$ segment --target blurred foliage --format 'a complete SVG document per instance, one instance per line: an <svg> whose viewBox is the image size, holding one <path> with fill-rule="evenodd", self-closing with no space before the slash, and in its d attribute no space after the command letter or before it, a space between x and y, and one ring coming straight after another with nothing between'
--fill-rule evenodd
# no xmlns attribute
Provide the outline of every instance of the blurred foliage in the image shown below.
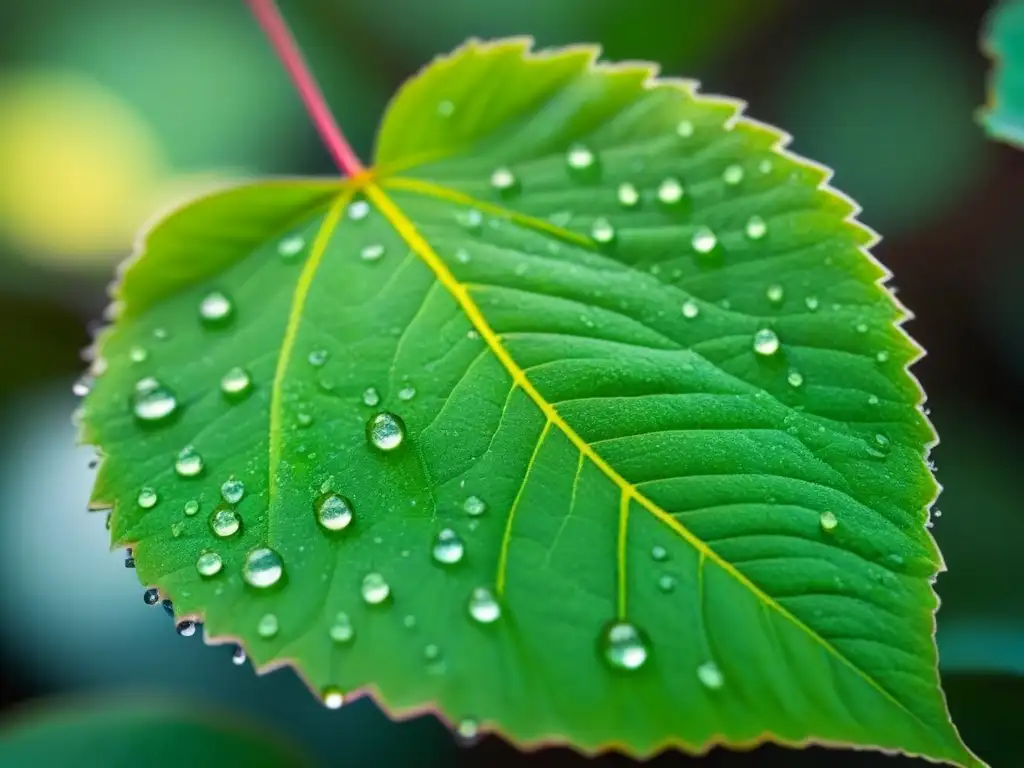
<svg viewBox="0 0 1024 768"><path fill-rule="evenodd" d="M1024 147L1024 0L1003 0L993 11L986 23L983 40L983 45L993 60L993 69L990 77L988 104L981 114L982 124L994 138Z"/></svg>

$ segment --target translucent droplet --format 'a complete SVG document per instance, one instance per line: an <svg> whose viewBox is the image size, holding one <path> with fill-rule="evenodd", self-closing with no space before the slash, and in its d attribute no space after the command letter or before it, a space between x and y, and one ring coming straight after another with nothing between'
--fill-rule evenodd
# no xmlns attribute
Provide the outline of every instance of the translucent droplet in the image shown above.
<svg viewBox="0 0 1024 768"><path fill-rule="evenodd" d="M722 176L724 183L730 186L738 185L743 180L744 174L744 170L742 166L737 164L731 164L724 169Z"/></svg>
<svg viewBox="0 0 1024 768"><path fill-rule="evenodd" d="M674 591L678 580L673 576L669 574L662 574L657 581L657 585L660 591L664 593L670 593Z"/></svg>
<svg viewBox="0 0 1024 768"><path fill-rule="evenodd" d="M145 604L151 606L156 605L159 601L159 589L151 588L144 591L143 597Z"/></svg>
<svg viewBox="0 0 1024 768"><path fill-rule="evenodd" d="M365 219L368 215L370 211L369 203L366 200L360 199L354 201L348 206L347 213L349 220L358 221Z"/></svg>
<svg viewBox="0 0 1024 768"><path fill-rule="evenodd" d="M184 504L183 511L186 516L193 516L198 513L200 506L198 500L189 500Z"/></svg>
<svg viewBox="0 0 1024 768"><path fill-rule="evenodd" d="M301 428L307 428L312 425L314 419L312 415L304 411L300 411L296 416L296 423Z"/></svg>
<svg viewBox="0 0 1024 768"><path fill-rule="evenodd" d="M476 739L479 734L479 724L474 718L464 718L457 723L456 732L460 740L469 741Z"/></svg>
<svg viewBox="0 0 1024 768"><path fill-rule="evenodd" d="M250 375L243 367L235 366L227 371L223 376L221 380L221 390L224 395L232 399L240 399L249 393L252 384Z"/></svg>
<svg viewBox="0 0 1024 768"><path fill-rule="evenodd" d="M876 433L873 438L873 440L875 447L882 451L887 452L891 449L891 441L884 433Z"/></svg>
<svg viewBox="0 0 1024 768"><path fill-rule="evenodd" d="M245 494L245 487L242 481L232 476L221 485L221 495L224 500L230 504L236 504L240 502Z"/></svg>
<svg viewBox="0 0 1024 768"><path fill-rule="evenodd" d="M456 218L459 224L470 231L477 231L481 229L483 225L483 215L478 209L466 209L457 213Z"/></svg>
<svg viewBox="0 0 1024 768"><path fill-rule="evenodd" d="M704 687L713 690L718 690L723 686L724 682L723 676L719 668L714 662L708 661L697 667L697 675L698 679Z"/></svg>
<svg viewBox="0 0 1024 768"><path fill-rule="evenodd" d="M205 552L200 555L196 562L196 567L199 574L204 577L211 577L221 572L223 565L223 561L219 554L212 552Z"/></svg>
<svg viewBox="0 0 1024 768"><path fill-rule="evenodd" d="M463 506L465 512L470 516L477 517L484 514L487 508L485 502L477 496L470 496L465 499Z"/></svg>
<svg viewBox="0 0 1024 768"><path fill-rule="evenodd" d="M868 405L878 405L880 401L879 396L872 394L868 398Z"/></svg>
<svg viewBox="0 0 1024 768"><path fill-rule="evenodd" d="M387 600L390 595L390 586L382 575L376 572L371 572L364 577L361 586L361 594L365 602L370 605L378 605Z"/></svg>
<svg viewBox="0 0 1024 768"><path fill-rule="evenodd" d="M569 169L576 172L585 171L594 167L596 162L596 156L589 148L581 144L574 144L568 151L566 155L566 162Z"/></svg>
<svg viewBox="0 0 1024 768"><path fill-rule="evenodd" d="M472 590L468 603L468 610L471 617L479 623L488 624L495 622L501 615L501 607L489 589L485 587L477 587Z"/></svg>
<svg viewBox="0 0 1024 768"><path fill-rule="evenodd" d="M682 306L682 313L685 318L690 319L696 318L699 314L700 311L698 303L692 299L687 299Z"/></svg>
<svg viewBox="0 0 1024 768"><path fill-rule="evenodd" d="M787 376L787 381L789 385L795 388L802 386L804 382L804 378L802 374L795 370L790 370Z"/></svg>
<svg viewBox="0 0 1024 768"><path fill-rule="evenodd" d="M415 628L417 621L414 615L410 615L403 616L403 624L406 628L411 629Z"/></svg>
<svg viewBox="0 0 1024 768"><path fill-rule="evenodd" d="M167 329L162 327L153 328L152 335L155 340L161 341L165 341L169 339L170 335Z"/></svg>
<svg viewBox="0 0 1024 768"><path fill-rule="evenodd" d="M613 226L609 220L603 217L599 217L592 222L591 231L591 235L594 241L602 245L608 245L614 242L616 237L616 232Z"/></svg>
<svg viewBox="0 0 1024 768"><path fill-rule="evenodd" d="M317 521L321 527L329 531L339 531L348 527L353 520L353 510L351 504L347 498L337 493L330 492L322 495L316 500L314 505Z"/></svg>
<svg viewBox="0 0 1024 768"><path fill-rule="evenodd" d="M681 120L676 127L676 132L678 136L685 139L694 136L695 128L692 122L688 120Z"/></svg>
<svg viewBox="0 0 1024 768"><path fill-rule="evenodd" d="M455 106L451 100L443 100L437 104L437 112L439 116L446 118L450 117L454 114Z"/></svg>
<svg viewBox="0 0 1024 768"><path fill-rule="evenodd" d="M314 367L320 367L325 364L329 356L329 352L323 348L310 351L307 357L308 363Z"/></svg>
<svg viewBox="0 0 1024 768"><path fill-rule="evenodd" d="M210 519L210 526L215 535L222 538L231 536L238 532L241 525L241 521L239 516L235 509L226 503L222 503L215 508L211 514Z"/></svg>
<svg viewBox="0 0 1024 768"><path fill-rule="evenodd" d="M138 492L137 501L138 506L144 509L151 509L158 503L158 495L155 489L148 487L144 487Z"/></svg>
<svg viewBox="0 0 1024 768"><path fill-rule="evenodd" d="M868 329L868 325L862 322L855 325L855 329L857 333L863 334L867 333Z"/></svg>
<svg viewBox="0 0 1024 768"><path fill-rule="evenodd" d="M753 215L747 221L745 225L745 233L748 238L752 240L759 240L763 238L767 232L767 223L761 216Z"/></svg>
<svg viewBox="0 0 1024 768"><path fill-rule="evenodd" d="M831 532L838 526L838 520L835 514L831 511L824 511L820 513L819 522L821 529L826 532Z"/></svg>
<svg viewBox="0 0 1024 768"><path fill-rule="evenodd" d="M385 252L385 247L381 244L370 244L363 247L360 252L360 259L366 262L375 262L381 259Z"/></svg>
<svg viewBox="0 0 1024 768"><path fill-rule="evenodd" d="M278 253L283 259L288 260L294 257L304 250L305 246L305 241L303 237L299 235L295 235L285 238L280 241L278 245Z"/></svg>
<svg viewBox="0 0 1024 768"><path fill-rule="evenodd" d="M875 357L877 362L880 364L884 364L888 361L890 356L888 352L883 350L878 352Z"/></svg>
<svg viewBox="0 0 1024 768"><path fill-rule="evenodd" d="M129 358L132 363L142 363L148 359L148 352L144 347L136 345L132 347L129 352Z"/></svg>
<svg viewBox="0 0 1024 768"><path fill-rule="evenodd" d="M639 669L647 660L649 653L646 639L638 628L631 623L624 621L617 621L606 626L601 635L599 644L602 656L609 665L616 669L630 671Z"/></svg>
<svg viewBox="0 0 1024 768"><path fill-rule="evenodd" d="M402 445L405 435L405 429L404 424L400 417L389 412L381 412L372 417L367 424L367 437L372 446L381 452L389 452L397 449Z"/></svg>
<svg viewBox="0 0 1024 768"><path fill-rule="evenodd" d="M269 588L278 583L284 572L283 562L279 554L274 550L268 547L257 547L247 554L243 570L243 577L248 584L257 588Z"/></svg>
<svg viewBox="0 0 1024 768"><path fill-rule="evenodd" d="M355 631L351 619L347 613L343 612L338 612L335 617L329 628L329 636L334 643L343 644L348 644L355 638Z"/></svg>
<svg viewBox="0 0 1024 768"><path fill-rule="evenodd" d="M338 709L344 704L344 694L339 688L332 686L327 686L321 693L322 700L325 707L329 709Z"/></svg>
<svg viewBox="0 0 1024 768"><path fill-rule="evenodd" d="M818 298L814 296L809 296L805 298L805 305L809 311L817 311L820 305Z"/></svg>
<svg viewBox="0 0 1024 768"><path fill-rule="evenodd" d="M184 620L177 623L176 628L175 628L178 635L184 637L189 637L194 636L197 630L197 626L195 622L190 620Z"/></svg>
<svg viewBox="0 0 1024 768"><path fill-rule="evenodd" d="M437 535L432 550L433 559L438 563L447 564L455 564L462 560L465 549L462 541L455 531L449 528L444 528Z"/></svg>
<svg viewBox="0 0 1024 768"><path fill-rule="evenodd" d="M661 182L657 189L657 197L660 203L667 206L675 206L683 201L685 194L684 189L680 181L673 177L668 177Z"/></svg>
<svg viewBox="0 0 1024 768"><path fill-rule="evenodd" d="M618 201L623 208L632 209L637 207L641 200L640 193L634 185L628 182L621 183L617 190L617 197Z"/></svg>
<svg viewBox="0 0 1024 768"><path fill-rule="evenodd" d="M201 300L199 307L199 314L201 322L208 326L218 326L227 323L232 317L234 310L234 306L228 297L220 291L212 291Z"/></svg>
<svg viewBox="0 0 1024 768"><path fill-rule="evenodd" d="M773 164L771 160L767 158L760 161L758 165L758 171L763 174L767 174L771 172L773 168Z"/></svg>
<svg viewBox="0 0 1024 768"><path fill-rule="evenodd" d="M172 617L174 616L174 610L172 601L168 599L161 600L161 605L164 610L166 614Z"/></svg>
<svg viewBox="0 0 1024 768"><path fill-rule="evenodd" d="M519 181L513 172L508 167L499 167L492 172L490 179L491 186L503 196L510 196L516 193L519 189Z"/></svg>
<svg viewBox="0 0 1024 768"><path fill-rule="evenodd" d="M380 401L380 396L378 391L373 387L367 387L362 394L362 401L364 405L372 407L378 405Z"/></svg>
<svg viewBox="0 0 1024 768"><path fill-rule="evenodd" d="M132 409L136 418L147 423L158 423L170 419L175 413L178 407L177 399L171 390L152 377L147 377L138 381L135 386Z"/></svg>
<svg viewBox="0 0 1024 768"><path fill-rule="evenodd" d="M262 616L258 622L257 627L257 632L259 636L265 639L270 639L277 635L279 628L279 621L275 613L267 613Z"/></svg>
<svg viewBox="0 0 1024 768"><path fill-rule="evenodd" d="M416 389L412 385L406 384L397 393L398 398L403 401L410 401L416 396Z"/></svg>
<svg viewBox="0 0 1024 768"><path fill-rule="evenodd" d="M204 468L204 462L201 456L193 446L189 445L182 449L179 453L175 463L175 470L178 475L184 478L190 478L195 477L201 474Z"/></svg>
<svg viewBox="0 0 1024 768"><path fill-rule="evenodd" d="M91 389L93 380L91 376L85 375L75 381L72 386L72 391L75 396L80 397L84 397L89 394Z"/></svg>
<svg viewBox="0 0 1024 768"><path fill-rule="evenodd" d="M705 226L700 226L694 232L691 238L691 245L694 251L702 255L706 255L712 253L718 245L718 239L714 232L709 228Z"/></svg>
<svg viewBox="0 0 1024 768"><path fill-rule="evenodd" d="M779 284L770 284L766 290L766 298L773 304L781 304L784 299L784 288Z"/></svg>
<svg viewBox="0 0 1024 768"><path fill-rule="evenodd" d="M247 660L247 656L246 652L242 646L236 646L232 654L232 663L237 666L243 665Z"/></svg>
<svg viewBox="0 0 1024 768"><path fill-rule="evenodd" d="M770 356L775 354L780 348L780 341L775 332L770 329L760 329L755 333L753 341L753 348L756 353L763 356Z"/></svg>
<svg viewBox="0 0 1024 768"><path fill-rule="evenodd" d="M439 659L441 654L440 649L436 644L430 643L425 646L423 654L425 659L428 661L435 661Z"/></svg>
<svg viewBox="0 0 1024 768"><path fill-rule="evenodd" d="M136 567L136 563L135 558L130 555L126 557L124 563L125 567L133 569Z"/></svg>
<svg viewBox="0 0 1024 768"><path fill-rule="evenodd" d="M182 534L184 529L184 525L182 521L178 521L171 524L171 533L173 538L179 538Z"/></svg>

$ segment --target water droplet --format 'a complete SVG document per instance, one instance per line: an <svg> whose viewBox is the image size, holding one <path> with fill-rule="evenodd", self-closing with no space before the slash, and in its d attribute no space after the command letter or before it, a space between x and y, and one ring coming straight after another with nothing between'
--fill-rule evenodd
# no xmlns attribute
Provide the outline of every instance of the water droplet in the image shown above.
<svg viewBox="0 0 1024 768"><path fill-rule="evenodd" d="M651 558L657 562L662 562L668 560L668 553L665 547L656 544L651 551Z"/></svg>
<svg viewBox="0 0 1024 768"><path fill-rule="evenodd" d="M868 325L862 322L855 325L855 329L857 333L863 334L867 333L868 329Z"/></svg>
<svg viewBox="0 0 1024 768"><path fill-rule="evenodd" d="M329 356L329 352L325 349L317 349L310 351L307 357L307 361L314 367L320 367L325 364Z"/></svg>
<svg viewBox="0 0 1024 768"><path fill-rule="evenodd" d="M249 393L252 384L250 375L243 367L235 366L226 372L222 377L220 386L223 394L230 399L240 399Z"/></svg>
<svg viewBox="0 0 1024 768"><path fill-rule="evenodd" d="M199 307L199 314L201 322L208 326L219 326L227 323L232 317L234 310L234 306L228 297L220 291L212 291L201 300Z"/></svg>
<svg viewBox="0 0 1024 768"><path fill-rule="evenodd" d="M75 381L72 386L72 391L75 396L80 397L84 397L89 394L92 386L93 380L92 376L86 374Z"/></svg>
<svg viewBox="0 0 1024 768"><path fill-rule="evenodd" d="M370 244L363 247L360 252L360 259L366 262L375 262L381 259L385 252L385 247L381 244Z"/></svg>
<svg viewBox="0 0 1024 768"><path fill-rule="evenodd" d="M126 557L124 564L126 568L130 568L134 569L136 567L136 563L135 558L130 555Z"/></svg>
<svg viewBox="0 0 1024 768"><path fill-rule="evenodd" d="M466 209L456 213L456 218L459 224L468 230L475 232L480 230L483 225L483 215L478 209Z"/></svg>
<svg viewBox="0 0 1024 768"><path fill-rule="evenodd" d="M868 398L868 405L878 405L880 401L877 395L871 394Z"/></svg>
<svg viewBox="0 0 1024 768"><path fill-rule="evenodd" d="M215 535L222 538L231 536L238 532L241 524L241 520L234 508L224 502L215 508L211 514L210 519L210 526Z"/></svg>
<svg viewBox="0 0 1024 768"><path fill-rule="evenodd" d="M148 359L148 352L143 346L132 346L129 352L129 358L132 363L142 363Z"/></svg>
<svg viewBox="0 0 1024 768"><path fill-rule="evenodd" d="M344 694L339 688L332 686L328 686L322 690L321 696L324 706L329 709L338 709L344 704Z"/></svg>
<svg viewBox="0 0 1024 768"><path fill-rule="evenodd" d="M165 341L169 339L170 335L167 329L162 327L158 327L152 330L152 335L155 340L161 341Z"/></svg>
<svg viewBox="0 0 1024 768"><path fill-rule="evenodd" d="M366 200L360 199L354 201L348 206L347 211L348 218L351 220L356 221L364 220L368 215L370 211L370 205Z"/></svg>
<svg viewBox="0 0 1024 768"><path fill-rule="evenodd" d="M604 629L600 638L600 647L603 658L615 669L632 671L641 668L647 660L649 652L646 640L639 629L633 624L623 621L618 621L610 624Z"/></svg>
<svg viewBox="0 0 1024 768"><path fill-rule="evenodd" d="M709 228L705 226L700 226L694 232L691 238L691 245L694 251L702 255L706 255L712 253L718 245L718 239L714 232Z"/></svg>
<svg viewBox="0 0 1024 768"><path fill-rule="evenodd" d="M165 613L173 618L174 614L174 610L172 601L168 599L161 600L161 605L164 609Z"/></svg>
<svg viewBox="0 0 1024 768"><path fill-rule="evenodd" d="M596 157L592 151L584 145L580 144L574 144L568 151L566 155L566 161L568 168L574 171L583 171L592 168L596 162Z"/></svg>
<svg viewBox="0 0 1024 768"><path fill-rule="evenodd" d="M191 517L198 513L199 509L199 502L196 500L190 500L185 503L183 508L184 514Z"/></svg>
<svg viewBox="0 0 1024 768"><path fill-rule="evenodd" d="M439 116L446 118L450 117L454 114L455 106L451 100L443 100L437 104L437 112Z"/></svg>
<svg viewBox="0 0 1024 768"><path fill-rule="evenodd" d="M367 437L372 446L381 452L390 452L400 447L404 441L405 433L404 424L400 417L389 412L381 412L372 417L367 424Z"/></svg>
<svg viewBox="0 0 1024 768"><path fill-rule="evenodd" d="M314 505L317 521L321 527L329 531L340 531L348 527L353 518L353 510L351 504L347 498L337 493L330 492L322 495L317 499Z"/></svg>
<svg viewBox="0 0 1024 768"><path fill-rule="evenodd" d="M519 190L520 185L518 180L514 173L507 167L499 167L492 172L490 179L490 184L501 196L506 197L516 194Z"/></svg>
<svg viewBox="0 0 1024 768"><path fill-rule="evenodd" d="M182 534L184 529L184 525L182 521L178 521L171 524L170 530L173 538L179 538Z"/></svg>
<svg viewBox="0 0 1024 768"><path fill-rule="evenodd" d="M478 623L487 624L495 622L501 615L501 607L487 587L477 587L472 590L468 604L469 615Z"/></svg>
<svg viewBox="0 0 1024 768"><path fill-rule="evenodd" d="M477 517L484 514L487 508L485 502L474 494L465 499L463 506L464 511L470 516Z"/></svg>
<svg viewBox="0 0 1024 768"><path fill-rule="evenodd" d="M593 221L591 228L591 236L596 243L603 245L608 245L614 243L616 236L616 232L614 227L609 220L603 217L599 217Z"/></svg>
<svg viewBox="0 0 1024 768"><path fill-rule="evenodd" d="M239 666L243 665L247 660L247 656L246 652L242 646L236 646L232 654L231 660L234 665Z"/></svg>
<svg viewBox="0 0 1024 768"><path fill-rule="evenodd" d="M137 501L138 506L144 509L151 509L158 503L158 495L155 489L148 487L144 487L138 492Z"/></svg>
<svg viewBox="0 0 1024 768"><path fill-rule="evenodd" d="M818 298L813 296L809 296L805 298L805 305L809 311L817 311L820 305Z"/></svg>
<svg viewBox="0 0 1024 768"><path fill-rule="evenodd" d="M312 425L314 419L312 415L304 411L300 411L296 416L296 422L297 426L304 429Z"/></svg>
<svg viewBox="0 0 1024 768"><path fill-rule="evenodd" d="M159 589L151 588L144 591L143 598L146 605L152 606L159 602Z"/></svg>
<svg viewBox="0 0 1024 768"><path fill-rule="evenodd" d="M660 591L667 594L673 592L677 583L677 579L673 576L669 574L663 574L658 578L657 585Z"/></svg>
<svg viewBox="0 0 1024 768"><path fill-rule="evenodd" d="M267 613L262 616L258 622L257 627L257 632L259 636L265 639L270 639L277 635L279 628L279 621L276 615L272 613Z"/></svg>
<svg viewBox="0 0 1024 768"><path fill-rule="evenodd" d="M269 588L278 583L284 572L283 562L279 554L274 550L268 547L257 547L247 554L243 570L243 577L248 584L257 588Z"/></svg>
<svg viewBox="0 0 1024 768"><path fill-rule="evenodd" d="M623 208L632 209L636 208L640 203L641 199L640 194L636 187L632 184L628 182L621 183L617 190L617 197L618 201Z"/></svg>
<svg viewBox="0 0 1024 768"><path fill-rule="evenodd" d="M876 448L887 453L891 447L891 441L884 433L876 433L873 438L873 442Z"/></svg>
<svg viewBox="0 0 1024 768"><path fill-rule="evenodd" d="M285 260L289 260L302 252L305 247L305 241L303 237L299 235L294 235L284 238L279 242L277 250L279 255Z"/></svg>
<svg viewBox="0 0 1024 768"><path fill-rule="evenodd" d="M773 164L771 160L767 158L760 161L758 165L758 171L763 174L767 174L771 172L773 168Z"/></svg>
<svg viewBox="0 0 1024 768"><path fill-rule="evenodd" d="M802 374L795 370L790 370L787 376L787 381L792 387L797 388L802 386L804 382L804 378Z"/></svg>
<svg viewBox="0 0 1024 768"><path fill-rule="evenodd" d="M742 166L737 164L731 164L724 169L722 176L724 183L730 186L738 185L743 180L744 174L744 170Z"/></svg>
<svg viewBox="0 0 1024 768"><path fill-rule="evenodd" d="M219 554L212 552L205 552L199 556L196 563L196 567L199 574L204 577L211 577L217 574L222 570L223 562Z"/></svg>
<svg viewBox="0 0 1024 768"><path fill-rule="evenodd" d="M679 180L673 177L667 177L659 185L657 189L657 197L660 203L666 206L675 206L682 202L685 196L684 188Z"/></svg>
<svg viewBox="0 0 1024 768"><path fill-rule="evenodd" d="M756 353L763 356L772 356L780 349L780 341L775 332L770 329L760 329L755 334L753 340L753 348Z"/></svg>
<svg viewBox="0 0 1024 768"><path fill-rule="evenodd" d="M176 631L179 636L188 637L194 636L197 630L197 626L195 622L190 620L183 620L176 625Z"/></svg>
<svg viewBox="0 0 1024 768"><path fill-rule="evenodd" d="M464 718L458 722L456 729L456 733L461 740L468 741L474 740L479 734L479 724L474 718Z"/></svg>
<svg viewBox="0 0 1024 768"><path fill-rule="evenodd" d="M678 136L685 139L690 138L695 134L695 128L692 122L688 120L681 120L676 127L676 132Z"/></svg>
<svg viewBox="0 0 1024 768"><path fill-rule="evenodd" d="M348 644L355 638L355 631L351 619L347 613L343 612L338 612L335 617L329 628L329 636L334 643L343 644Z"/></svg>
<svg viewBox="0 0 1024 768"><path fill-rule="evenodd" d="M175 470L178 475L184 478L190 478L195 477L202 473L204 466L204 462L201 456L193 446L189 445L182 449L179 453L175 463Z"/></svg>
<svg viewBox="0 0 1024 768"><path fill-rule="evenodd" d="M382 575L376 572L371 572L364 577L361 586L361 594L365 602L370 605L379 605L388 599L390 595L390 586Z"/></svg>
<svg viewBox="0 0 1024 768"><path fill-rule="evenodd" d="M241 501L245 494L245 487L242 481L232 476L221 485L221 495L224 500L230 504L236 504Z"/></svg>
<svg viewBox="0 0 1024 768"><path fill-rule="evenodd" d="M455 564L462 560L465 549L462 541L455 531L449 528L444 528L437 535L432 550L433 559L439 563L446 564Z"/></svg>
<svg viewBox="0 0 1024 768"><path fill-rule="evenodd" d="M888 361L890 356L888 352L883 350L884 351L879 351L876 355L876 360L879 364L883 364Z"/></svg>
<svg viewBox="0 0 1024 768"><path fill-rule="evenodd" d="M412 385L406 384L397 393L398 398L403 401L410 401L416 396L416 389Z"/></svg>
<svg viewBox="0 0 1024 768"><path fill-rule="evenodd" d="M689 299L682 304L682 313L685 318L690 319L694 319L699 315L700 309L696 301Z"/></svg>
<svg viewBox="0 0 1024 768"><path fill-rule="evenodd" d="M414 615L409 614L403 617L403 626L410 630L416 627L417 621Z"/></svg>
<svg viewBox="0 0 1024 768"><path fill-rule="evenodd" d="M441 654L440 649L436 644L430 643L425 646L423 654L425 659L428 661L435 661L439 659Z"/></svg>
<svg viewBox="0 0 1024 768"><path fill-rule="evenodd" d="M177 399L171 390L152 377L147 377L138 381L135 386L132 409L136 418L147 423L158 423L170 419L176 412L178 405Z"/></svg>
<svg viewBox="0 0 1024 768"><path fill-rule="evenodd" d="M724 682L723 676L719 668L714 662L709 661L698 666L697 671L698 680L707 688L713 690L718 690L723 686Z"/></svg>
<svg viewBox="0 0 1024 768"><path fill-rule="evenodd" d="M831 511L824 511L820 513L819 522L821 529L826 532L831 532L837 527L838 523L837 516Z"/></svg>
<svg viewBox="0 0 1024 768"><path fill-rule="evenodd" d="M773 304L777 305L782 303L784 299L784 288L779 284L770 284L766 290L766 298Z"/></svg>

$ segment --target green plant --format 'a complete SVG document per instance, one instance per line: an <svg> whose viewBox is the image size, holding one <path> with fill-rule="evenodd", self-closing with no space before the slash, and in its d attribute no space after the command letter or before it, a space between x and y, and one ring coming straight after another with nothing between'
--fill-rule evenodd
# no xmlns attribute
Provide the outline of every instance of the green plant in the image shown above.
<svg viewBox="0 0 1024 768"><path fill-rule="evenodd" d="M111 509L112 542L131 547L141 581L173 600L179 621L203 620L213 642L240 642L260 669L290 662L331 707L355 690L371 690L397 715L431 703L465 735L496 729L521 745L561 740L587 752L613 748L644 757L669 744L697 753L719 743L743 747L763 741L868 745L965 765L981 765L950 724L935 668L933 579L942 561L926 526L937 489L925 459L936 437L921 409L923 393L908 369L921 352L899 326L907 314L883 285L887 272L867 251L877 237L855 221L856 205L827 185L828 170L785 151L786 135L741 115L739 101L698 95L694 83L656 79L653 64L601 64L592 46L533 53L528 40L472 41L410 79L387 109L372 170L363 168L336 127L270 3L252 0L346 179L267 181L209 195L167 216L150 230L114 290L114 323L96 341L95 385L82 404L82 438L103 452L92 505Z"/></svg>

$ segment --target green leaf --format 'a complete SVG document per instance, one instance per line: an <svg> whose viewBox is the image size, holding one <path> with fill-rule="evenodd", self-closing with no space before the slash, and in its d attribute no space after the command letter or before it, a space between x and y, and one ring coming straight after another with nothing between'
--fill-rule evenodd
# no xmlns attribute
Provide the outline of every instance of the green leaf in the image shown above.
<svg viewBox="0 0 1024 768"><path fill-rule="evenodd" d="M865 250L877 238L853 221L856 205L825 185L829 171L783 151L787 136L741 115L739 102L699 95L691 82L655 80L651 64L599 65L590 46L531 54L527 40L467 44L408 82L391 103L380 131L375 169L350 181L254 184L199 200L156 225L115 291L121 315L99 341L100 376L84 405L84 438L104 452L92 504L113 509L113 542L133 546L140 577L172 597L179 615L201 615L214 639L240 639L260 668L291 662L315 690L331 694L369 689L397 715L432 705L465 733L495 729L522 746L561 741L588 752L613 748L644 757L670 745L691 751L761 742L869 745L979 766L950 723L936 672L933 579L942 562L925 524L937 488L924 458L936 435L919 407L924 395L906 368L921 352L898 326L907 314L881 284L888 273ZM251 385L225 395L220 379L237 366Z"/></svg>
<svg viewBox="0 0 1024 768"><path fill-rule="evenodd" d="M129 768L142 764L156 768L177 768L184 762L191 766L243 765L264 768L284 768L309 764L308 760L299 756L294 749L267 735L219 716L203 715L193 706L186 708L161 702L88 699L71 706L49 707L39 712L29 711L5 722L0 734L0 766L41 766L74 765L83 768Z"/></svg>
<svg viewBox="0 0 1024 768"><path fill-rule="evenodd" d="M1005 0L995 7L986 23L982 47L993 60L993 68L990 78L988 104L981 112L980 118L984 127L992 137L1017 146L1024 146L1024 0Z"/></svg>

